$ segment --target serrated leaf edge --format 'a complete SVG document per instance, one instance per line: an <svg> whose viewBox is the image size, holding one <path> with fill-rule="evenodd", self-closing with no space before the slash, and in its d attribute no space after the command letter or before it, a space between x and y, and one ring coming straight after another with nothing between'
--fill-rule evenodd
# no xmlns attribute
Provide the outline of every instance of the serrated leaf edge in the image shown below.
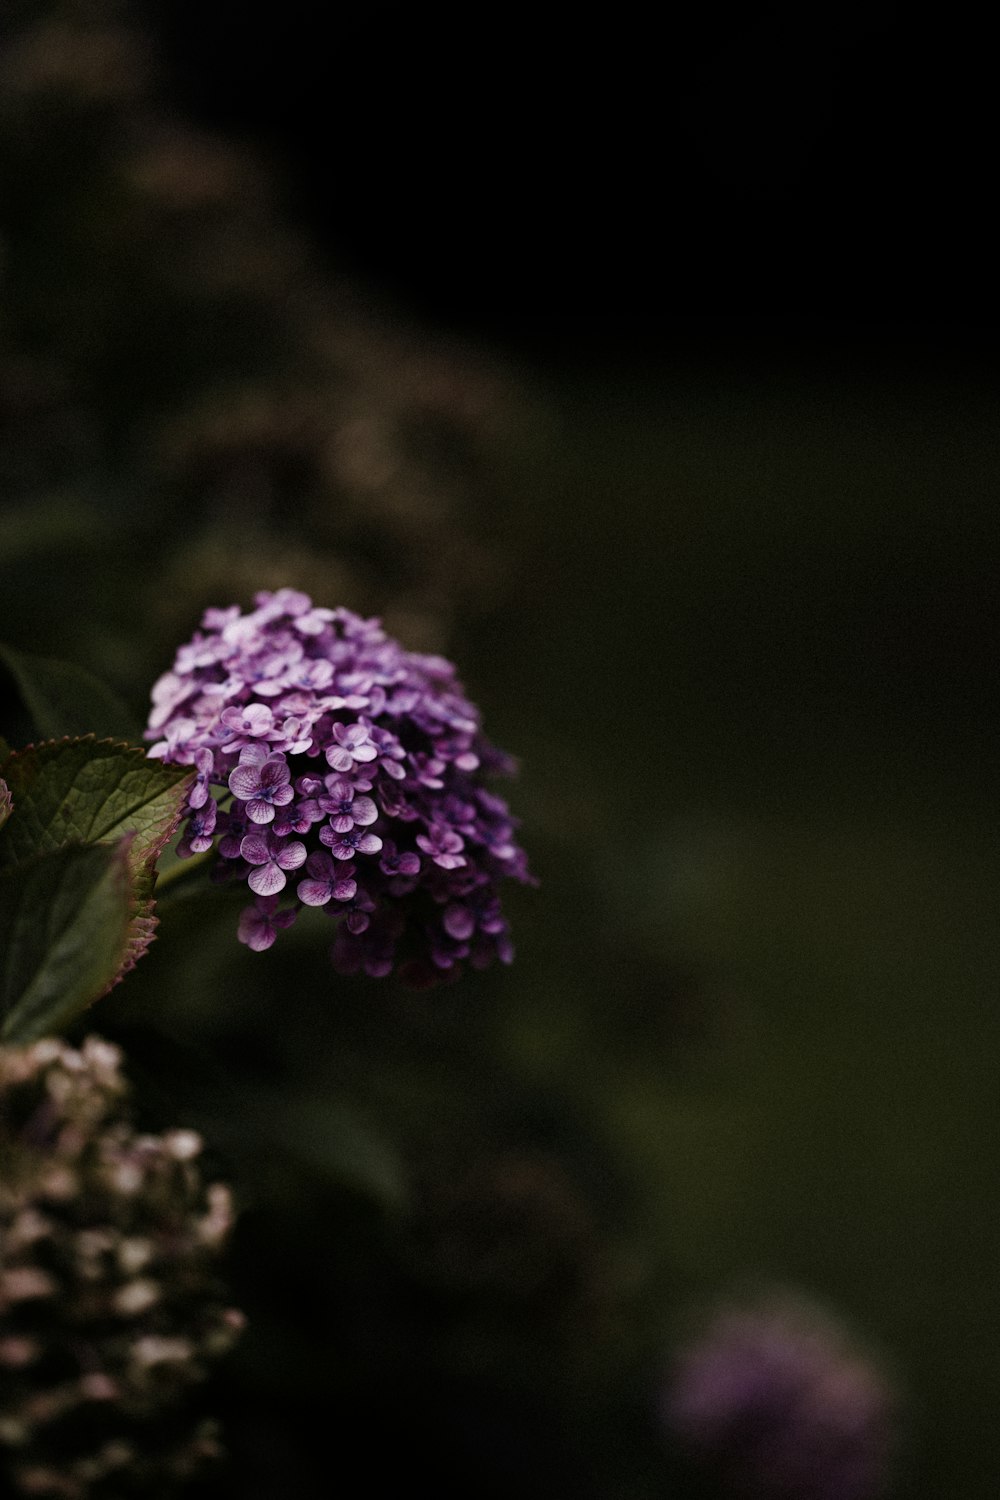
<svg viewBox="0 0 1000 1500"><path fill-rule="evenodd" d="M155 915L156 902L153 895L157 861L172 839L181 821L184 799L181 799L171 824L150 846L141 861L134 863L130 860L128 852L135 835L127 832L117 840L96 839L90 842L95 846L118 847L122 852L131 908L126 934L126 939L118 969L106 988L94 997L93 1003L119 984L145 954L156 937L160 919ZM10 751L1 764L0 770L22 755L52 747L87 745L119 752L127 752L134 758L136 765L150 763L146 750L127 741L87 734L82 736L64 736L36 741ZM182 788L185 779L194 780L195 770L185 767L164 767L178 773L172 786ZM82 841L67 840L66 845Z"/></svg>
<svg viewBox="0 0 1000 1500"><path fill-rule="evenodd" d="M162 765L163 769L179 772L173 785L180 788L187 777L193 782L196 774L193 768L167 765L150 759L143 747L112 738L98 738L95 733L81 736L65 736L37 741L11 751L0 765L0 773L13 761L29 752L42 750L52 747L92 744L96 748L105 747L111 750L129 752L136 760L136 764ZM178 815L172 826L154 843L138 867L150 875L158 859L171 840L179 825L181 813L178 809ZM130 811L137 809L127 809L122 816L127 817ZM97 839L89 842L100 843L109 841Z"/></svg>

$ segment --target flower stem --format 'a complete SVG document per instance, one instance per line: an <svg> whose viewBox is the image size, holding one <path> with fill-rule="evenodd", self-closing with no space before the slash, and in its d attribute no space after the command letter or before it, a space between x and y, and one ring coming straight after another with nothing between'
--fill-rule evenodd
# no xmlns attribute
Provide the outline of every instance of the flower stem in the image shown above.
<svg viewBox="0 0 1000 1500"><path fill-rule="evenodd" d="M172 895L180 884L190 877L197 874L202 867L210 860L214 853L213 848L191 856L183 861L179 861L166 870L158 873L155 888L155 893L158 899L169 887Z"/></svg>

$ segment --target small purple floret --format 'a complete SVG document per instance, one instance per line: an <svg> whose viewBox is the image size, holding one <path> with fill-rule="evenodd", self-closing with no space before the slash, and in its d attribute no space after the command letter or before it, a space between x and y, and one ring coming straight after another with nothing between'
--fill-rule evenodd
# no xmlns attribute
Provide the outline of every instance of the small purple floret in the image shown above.
<svg viewBox="0 0 1000 1500"><path fill-rule="evenodd" d="M369 727L360 723L347 725L338 722L333 725L335 744L328 746L325 753L329 764L334 770L344 773L352 772L357 764L375 760L378 754L378 748L371 738Z"/></svg>
<svg viewBox="0 0 1000 1500"><path fill-rule="evenodd" d="M274 943L278 930L289 927L295 920L298 912L293 908L278 909L278 896L258 897L253 907L245 908L239 919L238 934L240 941L256 951L266 950Z"/></svg>
<svg viewBox="0 0 1000 1500"><path fill-rule="evenodd" d="M286 872L300 867L307 857L305 845L300 842L283 841L271 832L247 834L241 842L240 851L242 858L249 864L255 867L248 877L248 885L257 895L270 896L279 893L286 885Z"/></svg>
<svg viewBox="0 0 1000 1500"><path fill-rule="evenodd" d="M327 778L327 795L319 797L318 806L324 813L329 815L331 828L338 833L348 833L356 826L368 827L378 819L378 809L374 801L368 796L356 796L356 788L345 778Z"/></svg>
<svg viewBox="0 0 1000 1500"><path fill-rule="evenodd" d="M294 794L290 781L290 771L283 755L270 755L261 764L242 763L233 770L228 779L229 788L237 799L245 803L248 816L253 823L264 824L274 821L276 807L281 807L292 801Z"/></svg>
<svg viewBox="0 0 1000 1500"><path fill-rule="evenodd" d="M210 787L214 773L214 756L212 751L206 748L196 751L193 761L197 774L194 786L189 794L188 803L192 809L198 809L205 804L210 794Z"/></svg>
<svg viewBox="0 0 1000 1500"><path fill-rule="evenodd" d="M265 705L257 703L251 703L244 708L233 707L224 709L220 716L220 733L228 732L226 748L231 749L252 743L262 737L268 736L273 727L273 711Z"/></svg>
<svg viewBox="0 0 1000 1500"><path fill-rule="evenodd" d="M332 953L337 970L379 977L396 972L419 984L454 977L463 967L510 961L512 948L497 889L504 878L532 881L506 802L485 786L486 775L511 772L514 763L483 736L478 711L466 698L451 664L443 658L406 651L374 622L342 609L318 608L299 590L258 593L254 609L244 614L235 606L205 611L201 628L154 687L149 727L150 755L196 771L179 851L183 856L216 847L219 858L211 873L247 881L257 900L240 917L239 938L255 950L267 949L303 905L321 907L338 922ZM290 891L288 875L304 866L303 879ZM295 904L278 909L280 892Z"/></svg>
<svg viewBox="0 0 1000 1500"><path fill-rule="evenodd" d="M398 851L394 842L386 839L383 845L379 866L383 874L390 877L397 876L409 877L419 874L421 867L420 857L416 854L408 851Z"/></svg>
<svg viewBox="0 0 1000 1500"><path fill-rule="evenodd" d="M466 863L463 853L464 841L461 835L441 824L432 824L426 834L417 834L416 844L441 868L450 870L459 868Z"/></svg>
<svg viewBox="0 0 1000 1500"><path fill-rule="evenodd" d="M359 832L353 829L349 832L338 832L328 825L319 830L319 840L328 847L336 859L343 860L353 859L356 854L375 854L382 848L382 841L377 835Z"/></svg>
<svg viewBox="0 0 1000 1500"><path fill-rule="evenodd" d="M214 799L209 798L203 803L195 806L188 820L185 834L178 844L177 852L180 857L185 858L197 853L205 852L212 847L218 816L218 808Z"/></svg>
<svg viewBox="0 0 1000 1500"><path fill-rule="evenodd" d="M309 856L306 862L306 868L311 878L301 882L298 887L298 899L309 906L324 906L333 900L344 902L352 900L357 893L357 882L354 878L354 865L337 864L326 852L315 852Z"/></svg>

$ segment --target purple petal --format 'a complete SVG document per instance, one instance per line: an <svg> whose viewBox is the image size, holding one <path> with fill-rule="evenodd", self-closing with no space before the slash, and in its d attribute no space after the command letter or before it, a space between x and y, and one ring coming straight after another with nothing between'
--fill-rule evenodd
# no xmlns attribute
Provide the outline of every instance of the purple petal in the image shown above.
<svg viewBox="0 0 1000 1500"><path fill-rule="evenodd" d="M275 809L270 802L258 800L248 802L246 810L249 818L254 824L263 825L271 823L275 816Z"/></svg>
<svg viewBox="0 0 1000 1500"><path fill-rule="evenodd" d="M359 796L354 799L351 808L354 824L361 826L367 826L375 822L378 817L378 809L375 803L369 796Z"/></svg>
<svg viewBox="0 0 1000 1500"><path fill-rule="evenodd" d="M258 743L251 743L243 746L240 752L239 761L240 765L248 765L261 766L270 755L267 747Z"/></svg>
<svg viewBox="0 0 1000 1500"><path fill-rule="evenodd" d="M266 759L260 769L260 784L274 789L275 795L280 787L290 782L290 771L287 763L283 755L273 755Z"/></svg>
<svg viewBox="0 0 1000 1500"><path fill-rule="evenodd" d="M260 769L251 765L238 765L230 774L228 781L229 788L241 801L249 801L257 796L262 784Z"/></svg>
<svg viewBox="0 0 1000 1500"><path fill-rule="evenodd" d="M281 869L288 871L299 868L306 861L306 847L300 842L296 841L285 844L277 853L276 860Z"/></svg>
<svg viewBox="0 0 1000 1500"><path fill-rule="evenodd" d="M264 835L249 833L242 838L240 845L240 853L247 862L253 865L260 866L271 860L272 854L270 842Z"/></svg>
<svg viewBox="0 0 1000 1500"><path fill-rule="evenodd" d="M274 943L276 935L275 931L266 918L261 916L255 907L245 908L239 919L237 931L239 941L256 951L264 951Z"/></svg>
<svg viewBox="0 0 1000 1500"><path fill-rule="evenodd" d="M378 852L382 847L382 840L378 836L371 834L364 834L358 839L357 846L357 850L361 853L368 854Z"/></svg>
<svg viewBox="0 0 1000 1500"><path fill-rule="evenodd" d="M309 906L320 907L329 903L334 894L329 881L321 880L304 880L297 887L298 898L305 904Z"/></svg>
<svg viewBox="0 0 1000 1500"><path fill-rule="evenodd" d="M304 834L308 832L311 825L310 818L302 816L301 809L293 807L286 813L276 818L272 828L275 835L284 837L291 833Z"/></svg>
<svg viewBox="0 0 1000 1500"><path fill-rule="evenodd" d="M286 886L286 877L275 862L271 861L252 871L248 877L248 885L259 895L268 896L281 891Z"/></svg>
<svg viewBox="0 0 1000 1500"><path fill-rule="evenodd" d="M316 798L310 798L299 803L297 809L297 814L311 824L322 821L325 815Z"/></svg>
<svg viewBox="0 0 1000 1500"><path fill-rule="evenodd" d="M247 726L246 732L257 735L265 733L273 727L273 715L271 709L263 704L251 703L243 711L245 722Z"/></svg>
<svg viewBox="0 0 1000 1500"><path fill-rule="evenodd" d="M449 936L458 941L463 941L469 938L474 931L476 925L474 916L467 908L457 904L452 904L446 908L442 918L442 924Z"/></svg>

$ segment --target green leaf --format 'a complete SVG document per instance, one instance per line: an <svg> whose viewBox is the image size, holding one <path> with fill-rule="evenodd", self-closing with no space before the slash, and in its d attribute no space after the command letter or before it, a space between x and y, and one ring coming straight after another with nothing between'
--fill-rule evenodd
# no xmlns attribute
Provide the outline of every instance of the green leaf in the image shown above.
<svg viewBox="0 0 1000 1500"><path fill-rule="evenodd" d="M2 827L10 815L12 807L12 799L9 789L4 781L0 778L0 827Z"/></svg>
<svg viewBox="0 0 1000 1500"><path fill-rule="evenodd" d="M141 729L116 694L94 675L80 666L19 651L7 646L0 646L0 660L12 675L40 737L49 738L92 733L134 741L141 740Z"/></svg>
<svg viewBox="0 0 1000 1500"><path fill-rule="evenodd" d="M0 1040L21 1045L59 1031L113 984L125 961L133 903L130 888L128 840L115 845L69 846L45 852L0 873Z"/></svg>
<svg viewBox="0 0 1000 1500"><path fill-rule="evenodd" d="M194 774L189 768L169 766L148 758L140 748L88 737L47 742L11 753L0 768L18 809L0 842L0 865L14 864L43 850L57 848L68 842L117 841L126 834L134 835L129 850L130 869L137 875L150 870L176 828Z"/></svg>
<svg viewBox="0 0 1000 1500"><path fill-rule="evenodd" d="M130 880L131 918L128 942L116 980L130 970L152 941L156 925L153 897L157 859L177 828L194 773L188 768L167 766L148 758L141 749L89 737L48 742L11 753L1 767L16 807L0 838L0 867L18 865L41 852L59 849L69 843L117 843L128 836L124 849Z"/></svg>

